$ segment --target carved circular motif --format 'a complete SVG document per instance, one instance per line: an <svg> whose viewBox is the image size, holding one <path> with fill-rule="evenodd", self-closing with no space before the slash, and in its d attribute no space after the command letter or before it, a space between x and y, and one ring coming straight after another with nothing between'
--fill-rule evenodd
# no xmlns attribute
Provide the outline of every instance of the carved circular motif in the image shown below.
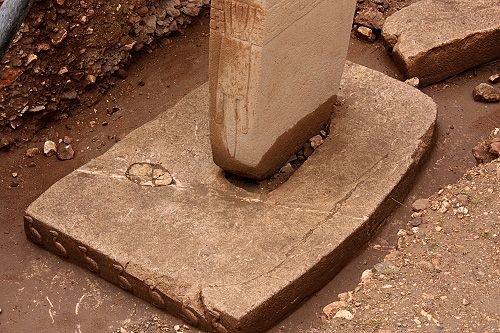
<svg viewBox="0 0 500 333"><path fill-rule="evenodd" d="M34 221L32 217L27 215L24 218L25 222L28 223L28 229L31 235L31 237L30 237L35 243L40 244L41 244L43 240L41 235L39 231L34 227Z"/></svg>
<svg viewBox="0 0 500 333"><path fill-rule="evenodd" d="M128 279L121 275L117 278L119 279L119 284L122 289L129 291L132 289L132 285L131 284L128 280Z"/></svg>
<svg viewBox="0 0 500 333"><path fill-rule="evenodd" d="M182 306L182 313L184 318L190 325L194 326L198 326L199 324L199 319L194 313L192 310L184 306Z"/></svg>
<svg viewBox="0 0 500 333"><path fill-rule="evenodd" d="M154 305L160 308L164 307L164 300L162 296L158 292L153 289L151 289L150 292L151 298Z"/></svg>

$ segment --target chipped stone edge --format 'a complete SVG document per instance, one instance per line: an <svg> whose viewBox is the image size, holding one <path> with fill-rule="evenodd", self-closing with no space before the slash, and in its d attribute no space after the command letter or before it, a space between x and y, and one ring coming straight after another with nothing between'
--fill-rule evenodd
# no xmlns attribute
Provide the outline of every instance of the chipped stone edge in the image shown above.
<svg viewBox="0 0 500 333"><path fill-rule="evenodd" d="M471 68L494 60L500 57L500 26L493 28L475 32L463 38L457 38L438 43L433 47L408 56L400 51L401 35L405 33L404 31L399 31L388 22L384 26L382 33L382 39L388 51L392 56L399 69L403 72L407 79L415 77L419 78L421 87L427 86L451 77Z"/></svg>

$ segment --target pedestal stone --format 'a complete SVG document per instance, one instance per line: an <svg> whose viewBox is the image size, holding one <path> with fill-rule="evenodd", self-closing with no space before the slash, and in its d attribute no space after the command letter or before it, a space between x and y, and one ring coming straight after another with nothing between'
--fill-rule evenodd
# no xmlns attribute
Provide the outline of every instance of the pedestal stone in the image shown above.
<svg viewBox="0 0 500 333"><path fill-rule="evenodd" d="M205 329L222 333L248 333L263 332L300 305L302 301L329 281L351 257L355 256L410 187L416 170L430 147L437 111L431 98L406 84L359 65L347 64L339 95L340 106L335 109L329 137L285 183L270 193L257 193L233 186L213 162L209 142L208 113L209 98L207 84L194 90L174 107L131 133L107 152L56 183L29 207L25 219L25 231L30 240L70 261L87 268L105 279L167 311Z"/></svg>
<svg viewBox="0 0 500 333"><path fill-rule="evenodd" d="M211 14L210 57L210 122L211 144L215 163L225 170L238 175L259 179L266 178L278 170L295 151L309 138L317 134L330 118L333 102L338 89L347 51L355 0L338 0L334 1L320 0L213 0Z"/></svg>

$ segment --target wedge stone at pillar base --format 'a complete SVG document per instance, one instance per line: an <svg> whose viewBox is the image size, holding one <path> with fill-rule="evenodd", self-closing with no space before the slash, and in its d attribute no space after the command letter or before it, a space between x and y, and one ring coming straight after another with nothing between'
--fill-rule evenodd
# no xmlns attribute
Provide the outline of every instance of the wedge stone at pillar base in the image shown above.
<svg viewBox="0 0 500 333"><path fill-rule="evenodd" d="M208 125L208 88L206 84L193 91L170 110L131 133L107 152L56 183L29 207L25 219L25 231L30 240L70 261L87 268L109 281L194 325L216 332L261 332L270 327L299 305L307 297L327 283L373 234L394 206L408 191L419 164L430 147L437 111L432 99L408 85L361 66L347 63L339 95L342 105L335 109L329 138L282 186L267 194L250 193L229 183L222 172L212 161Z"/></svg>

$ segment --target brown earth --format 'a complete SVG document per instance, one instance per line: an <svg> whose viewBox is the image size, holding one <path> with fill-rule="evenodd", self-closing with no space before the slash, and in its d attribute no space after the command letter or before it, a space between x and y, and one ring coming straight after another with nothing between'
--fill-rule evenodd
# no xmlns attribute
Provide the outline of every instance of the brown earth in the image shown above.
<svg viewBox="0 0 500 333"><path fill-rule="evenodd" d="M181 36L132 62L128 69L128 78L117 82L95 106L84 112L69 113L56 122L51 122L28 143L21 143L18 148L10 152L0 152L0 279L0 332L110 332L121 327L138 327L136 331L155 332L167 328L172 331L180 321L160 312L155 308L111 285L90 273L67 263L26 241L22 226L22 218L25 208L49 186L84 163L101 154L127 133L166 109L195 87L207 80L208 22L206 16ZM473 102L472 88L500 69L498 61L464 73L446 81L424 89L436 102L439 108L438 131L435 148L415 183L410 195L388 219L382 231L334 280L276 327L272 332L299 332L325 327L321 318L323 307L335 299L337 294L354 289L362 272L384 259L397 243L397 230L406 228L411 214L411 204L415 199L425 197L458 180L464 172L475 164L471 149L500 123L500 106ZM369 44L352 38L349 56L350 60L384 72L393 77L402 77L397 71L381 43ZM57 141L66 135L72 137L76 155L72 160L60 161L54 156L50 158L40 155L30 158L24 156L27 149L33 147L42 148L45 138ZM62 197L59 204L64 205L66 201Z"/></svg>
<svg viewBox="0 0 500 333"><path fill-rule="evenodd" d="M340 299L330 304L324 310L331 320L315 332L434 332L498 332L500 325L500 300L498 296L500 285L500 273L499 269L500 249L498 239L500 216L500 158L492 162L469 170L457 183L447 186L420 203L415 219L397 233L398 238L394 248L375 268L364 271L360 283L354 290L340 295Z"/></svg>
<svg viewBox="0 0 500 333"><path fill-rule="evenodd" d="M57 0L35 1L30 12L0 64L0 150L20 141L29 141L36 132L48 121L65 117L69 114L85 112L97 102L116 81L116 76L123 77L127 76L126 68L132 56L141 51L146 52L155 48L160 38L179 33L198 16L202 7L209 0L163 0L159 1L145 0L112 1L90 0L86 1L72 0Z"/></svg>

